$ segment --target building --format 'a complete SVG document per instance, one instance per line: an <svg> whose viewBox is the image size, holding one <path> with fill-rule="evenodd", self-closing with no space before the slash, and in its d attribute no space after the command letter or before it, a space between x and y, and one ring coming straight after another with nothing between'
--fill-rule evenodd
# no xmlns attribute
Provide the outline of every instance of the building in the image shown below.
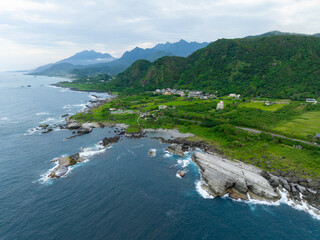
<svg viewBox="0 0 320 240"><path fill-rule="evenodd" d="M320 134L318 132L315 136L316 139L319 140L320 140Z"/></svg>
<svg viewBox="0 0 320 240"><path fill-rule="evenodd" d="M199 98L202 94L202 91L189 91L188 96L189 97Z"/></svg>
<svg viewBox="0 0 320 240"><path fill-rule="evenodd" d="M162 110L167 108L167 106L165 105L160 105L159 108L159 110Z"/></svg>
<svg viewBox="0 0 320 240"><path fill-rule="evenodd" d="M274 103L270 101L266 101L265 104L265 106L270 106Z"/></svg>
<svg viewBox="0 0 320 240"><path fill-rule="evenodd" d="M231 95L230 93L228 97L230 97L234 98L239 99L241 95L240 94L236 94L232 93Z"/></svg>
<svg viewBox="0 0 320 240"><path fill-rule="evenodd" d="M313 104L317 103L317 100L313 99L306 99L306 102L309 103L315 103Z"/></svg>
<svg viewBox="0 0 320 240"><path fill-rule="evenodd" d="M217 110L221 110L224 109L224 103L225 102L221 101L217 104Z"/></svg>

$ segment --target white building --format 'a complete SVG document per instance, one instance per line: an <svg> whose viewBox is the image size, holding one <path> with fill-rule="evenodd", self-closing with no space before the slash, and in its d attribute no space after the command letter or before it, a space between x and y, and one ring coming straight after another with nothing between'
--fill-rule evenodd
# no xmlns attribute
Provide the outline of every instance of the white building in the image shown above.
<svg viewBox="0 0 320 240"><path fill-rule="evenodd" d="M306 102L309 103L315 103L313 104L317 103L317 100L313 99L306 99Z"/></svg>
<svg viewBox="0 0 320 240"><path fill-rule="evenodd" d="M224 103L225 102L221 101L217 104L217 110L221 110L224 109Z"/></svg>
<svg viewBox="0 0 320 240"><path fill-rule="evenodd" d="M232 93L231 95L230 93L228 97L236 98L236 99L240 98L241 95L240 94L236 94Z"/></svg>

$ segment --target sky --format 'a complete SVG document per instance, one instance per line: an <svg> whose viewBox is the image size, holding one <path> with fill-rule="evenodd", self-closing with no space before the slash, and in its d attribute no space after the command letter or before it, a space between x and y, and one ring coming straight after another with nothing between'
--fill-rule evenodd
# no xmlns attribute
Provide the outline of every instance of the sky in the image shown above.
<svg viewBox="0 0 320 240"><path fill-rule="evenodd" d="M100 52L109 53L116 57L120 57L126 50L130 50L137 46L144 48L152 47L158 43L173 42L183 39L187 41L210 42L222 38L234 38L258 34L275 30L312 34L320 32L320 0L314 0L49 0L0 0L0 71L31 69L44 64L54 62L72 55L79 51L92 49Z"/></svg>

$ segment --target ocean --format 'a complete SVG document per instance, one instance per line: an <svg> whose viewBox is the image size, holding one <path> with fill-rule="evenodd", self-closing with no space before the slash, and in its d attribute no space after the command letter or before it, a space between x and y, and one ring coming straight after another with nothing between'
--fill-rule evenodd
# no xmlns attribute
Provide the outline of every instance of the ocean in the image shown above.
<svg viewBox="0 0 320 240"><path fill-rule="evenodd" d="M107 94L97 93L77 92L51 86L50 84L63 80L58 78L36 77L13 72L0 73L0 238L9 240L26 239L34 240L41 239L163 239L269 239L320 239L320 221L306 212L297 210L283 203L277 206L232 200L226 197L220 198L210 198L199 188L200 176L197 167L191 161L191 152L182 158L165 152L166 145L152 138L162 133L149 133L148 137L139 139L131 139L123 137L109 148L101 148L99 142L105 137L114 135L114 128L94 129L92 133L66 141L65 138L71 136L71 131L58 129L45 135L37 130L38 125L46 123L52 124L64 122L62 115L75 113L82 110L95 95L107 97ZM78 153L88 156L88 161L73 166L64 178L48 180L45 176L55 165L50 161L56 157ZM179 169L184 169L188 172L184 178L178 178L176 174ZM156 149L156 156L152 158L147 155L150 149Z"/></svg>

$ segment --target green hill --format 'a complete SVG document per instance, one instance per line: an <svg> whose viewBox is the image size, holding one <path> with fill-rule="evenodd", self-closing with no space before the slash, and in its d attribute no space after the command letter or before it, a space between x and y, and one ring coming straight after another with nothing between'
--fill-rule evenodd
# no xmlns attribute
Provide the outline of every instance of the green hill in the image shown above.
<svg viewBox="0 0 320 240"><path fill-rule="evenodd" d="M230 93L237 93L247 96L265 96L279 98L285 98L298 99L308 97L316 97L320 95L320 39L312 36L291 36L282 35L257 38L230 39L221 39L214 42L206 47L195 52L186 58L178 57L166 57L159 59L152 63L145 61L137 61L124 72L118 75L116 79L112 82L113 88L121 89L126 88L132 88L144 90L153 90L157 88L165 88L169 87L210 91L218 91L219 96Z"/></svg>

